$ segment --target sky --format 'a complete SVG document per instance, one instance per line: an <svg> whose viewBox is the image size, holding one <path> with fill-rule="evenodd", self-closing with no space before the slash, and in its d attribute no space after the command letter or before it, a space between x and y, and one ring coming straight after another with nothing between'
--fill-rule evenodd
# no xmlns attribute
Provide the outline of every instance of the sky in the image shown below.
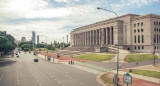
<svg viewBox="0 0 160 86"><path fill-rule="evenodd" d="M22 37L26 37L27 41L31 40L32 35L32 31L36 31L36 35L45 35L47 38L47 42L50 43L55 41L59 42L63 42L63 36L66 43L66 34L70 35L70 32L74 29L80 27L97 22L116 17L113 13L110 13L106 11L101 10L97 10L97 6L106 9L111 10L117 13L119 16L131 13L140 15L149 14L153 14L160 15L160 0L0 0L0 31L7 31L7 33L13 35L15 39L20 40L21 40ZM45 42L45 37L41 36L43 37L40 37L40 42Z"/></svg>

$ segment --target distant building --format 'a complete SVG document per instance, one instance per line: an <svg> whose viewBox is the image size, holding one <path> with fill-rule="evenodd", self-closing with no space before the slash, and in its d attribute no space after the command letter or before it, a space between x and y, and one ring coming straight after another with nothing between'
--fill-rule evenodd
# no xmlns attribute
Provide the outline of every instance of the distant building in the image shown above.
<svg viewBox="0 0 160 86"><path fill-rule="evenodd" d="M160 52L160 15L149 14L143 15L128 14L126 15L119 16L119 47L130 51L133 52L153 52L155 48L155 51L156 52ZM94 51L95 51L98 49L105 49L108 51L112 49L117 47L118 43L117 41L118 39L117 35L118 36L117 32L118 32L117 18L113 18L111 19L102 21L92 24L81 27L75 29L70 33L71 37L71 46L74 47L78 47L87 50L86 46L87 47L91 47L92 49ZM154 46L154 38L155 40L155 47ZM99 51L101 51L101 50L97 50ZM105 47L107 48L102 48ZM90 50L91 50L91 49L87 49Z"/></svg>
<svg viewBox="0 0 160 86"><path fill-rule="evenodd" d="M68 42L68 33L67 35L67 44Z"/></svg>
<svg viewBox="0 0 160 86"><path fill-rule="evenodd" d="M37 37L37 44L39 44L39 34Z"/></svg>
<svg viewBox="0 0 160 86"><path fill-rule="evenodd" d="M24 37L22 37L21 41L24 42L26 42L26 38Z"/></svg>
<svg viewBox="0 0 160 86"><path fill-rule="evenodd" d="M32 44L35 45L35 41L36 37L34 36L36 36L34 31L32 31Z"/></svg>

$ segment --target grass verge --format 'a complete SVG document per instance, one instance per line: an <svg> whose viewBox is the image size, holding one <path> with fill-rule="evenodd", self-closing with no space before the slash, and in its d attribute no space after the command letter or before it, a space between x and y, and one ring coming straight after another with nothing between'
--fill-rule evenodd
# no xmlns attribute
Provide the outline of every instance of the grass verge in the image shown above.
<svg viewBox="0 0 160 86"><path fill-rule="evenodd" d="M160 72L153 71L145 70L133 69L132 69L131 73L138 74L138 75L142 75L150 77L152 77L160 79Z"/></svg>
<svg viewBox="0 0 160 86"><path fill-rule="evenodd" d="M100 79L106 84L110 86L114 86L113 81L113 79L107 76L110 76L108 74L104 74L100 76Z"/></svg>
<svg viewBox="0 0 160 86"><path fill-rule="evenodd" d="M111 59L115 56L114 55L110 55L96 54L85 54L87 55L76 56L76 58L84 59L94 61L106 61Z"/></svg>
<svg viewBox="0 0 160 86"><path fill-rule="evenodd" d="M127 62L133 62L146 61L150 61L154 59L154 55L152 54L129 54L131 55L127 55L124 60ZM155 58L158 59L158 56L156 54Z"/></svg>

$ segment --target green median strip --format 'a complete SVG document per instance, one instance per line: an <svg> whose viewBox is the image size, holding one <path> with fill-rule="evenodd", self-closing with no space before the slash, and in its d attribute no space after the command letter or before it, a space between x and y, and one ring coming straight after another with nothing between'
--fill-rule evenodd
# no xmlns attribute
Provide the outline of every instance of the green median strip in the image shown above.
<svg viewBox="0 0 160 86"><path fill-rule="evenodd" d="M145 70L133 69L132 69L131 73L142 75L150 77L152 77L160 79L160 72L153 71Z"/></svg>
<svg viewBox="0 0 160 86"><path fill-rule="evenodd" d="M154 60L154 55L152 54L130 54L129 56L128 54L124 60L127 62L134 62L145 61L149 61ZM156 54L155 58L158 59L158 56Z"/></svg>
<svg viewBox="0 0 160 86"><path fill-rule="evenodd" d="M96 54L92 53L94 54L87 54L79 56L76 56L76 58L88 60L95 61L106 61L110 60L115 56L113 55L108 55L100 54Z"/></svg>
<svg viewBox="0 0 160 86"><path fill-rule="evenodd" d="M106 68L93 65L84 63L76 63L82 65L96 69L104 71L110 71L112 69L108 69Z"/></svg>

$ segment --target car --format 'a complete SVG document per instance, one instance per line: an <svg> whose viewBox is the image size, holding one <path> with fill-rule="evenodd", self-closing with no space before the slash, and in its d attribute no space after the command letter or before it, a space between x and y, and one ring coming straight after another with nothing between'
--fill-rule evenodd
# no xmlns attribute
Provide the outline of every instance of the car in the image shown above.
<svg viewBox="0 0 160 86"><path fill-rule="evenodd" d="M19 58L19 56L20 55L16 54L16 57Z"/></svg>
<svg viewBox="0 0 160 86"><path fill-rule="evenodd" d="M38 58L34 58L34 62L38 62Z"/></svg>

